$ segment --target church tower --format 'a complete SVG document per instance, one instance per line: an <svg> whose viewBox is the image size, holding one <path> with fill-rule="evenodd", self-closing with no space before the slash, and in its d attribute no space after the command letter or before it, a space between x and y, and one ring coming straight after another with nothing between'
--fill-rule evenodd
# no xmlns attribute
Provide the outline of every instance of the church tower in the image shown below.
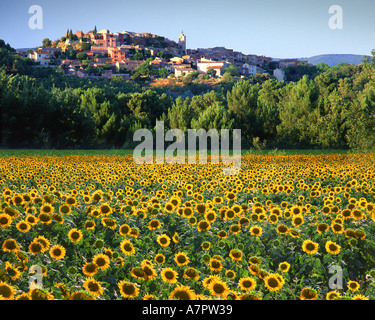
<svg viewBox="0 0 375 320"><path fill-rule="evenodd" d="M178 45L179 45L184 55L186 55L186 37L183 32L184 31L182 31L179 37Z"/></svg>

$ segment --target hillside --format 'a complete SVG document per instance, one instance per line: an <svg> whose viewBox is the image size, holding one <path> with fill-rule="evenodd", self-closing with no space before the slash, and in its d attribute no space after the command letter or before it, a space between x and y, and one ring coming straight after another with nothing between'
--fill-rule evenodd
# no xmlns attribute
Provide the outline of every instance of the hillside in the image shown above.
<svg viewBox="0 0 375 320"><path fill-rule="evenodd" d="M310 57L306 59L305 57L304 60L306 60L311 64L316 65L320 63L322 63L326 64L330 66L335 66L341 63L345 63L357 65L357 64L361 64L361 60L362 60L366 57L362 55L350 54L322 54L324 55L319 55Z"/></svg>

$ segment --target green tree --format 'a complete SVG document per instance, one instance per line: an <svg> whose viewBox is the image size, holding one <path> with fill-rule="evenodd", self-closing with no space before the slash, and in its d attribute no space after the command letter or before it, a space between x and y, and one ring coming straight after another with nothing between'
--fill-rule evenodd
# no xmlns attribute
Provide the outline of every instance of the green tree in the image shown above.
<svg viewBox="0 0 375 320"><path fill-rule="evenodd" d="M215 77L216 76L216 72L213 68L209 68L206 73L207 75L211 77Z"/></svg>
<svg viewBox="0 0 375 320"><path fill-rule="evenodd" d="M290 146L300 146L302 147L311 145L316 139L318 132L317 122L319 117L319 111L318 107L319 103L319 90L314 81L309 79L308 76L304 76L301 80L296 83L291 83L282 89L281 93L282 97L279 104L280 116L280 123L277 127L278 135L281 141L282 141Z"/></svg>
<svg viewBox="0 0 375 320"><path fill-rule="evenodd" d="M167 70L165 68L161 68L158 70L158 74L160 78L167 78Z"/></svg>
<svg viewBox="0 0 375 320"><path fill-rule="evenodd" d="M279 105L281 96L280 95L281 83L275 79L271 79L264 82L261 88L258 93L258 111L257 116L263 128L263 135L259 135L260 137L269 141L276 138L277 132L277 127L280 123L279 114Z"/></svg>
<svg viewBox="0 0 375 320"><path fill-rule="evenodd" d="M43 46L43 47L48 48L52 46L52 44L49 38L44 38L42 42Z"/></svg>
<svg viewBox="0 0 375 320"><path fill-rule="evenodd" d="M86 60L88 57L87 53L81 52L79 52L76 56L76 58L82 61L82 60Z"/></svg>
<svg viewBox="0 0 375 320"><path fill-rule="evenodd" d="M235 120L235 128L240 129L243 137L248 143L253 135L257 135L257 125L258 125L256 116L257 112L257 108L258 86L251 85L248 81L242 79L233 86L232 90L227 92L227 99L228 107L232 115Z"/></svg>

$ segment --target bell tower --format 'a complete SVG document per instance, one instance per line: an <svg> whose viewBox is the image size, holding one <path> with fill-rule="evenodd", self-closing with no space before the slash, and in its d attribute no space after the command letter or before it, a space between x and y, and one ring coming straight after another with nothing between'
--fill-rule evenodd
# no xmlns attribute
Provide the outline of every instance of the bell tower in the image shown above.
<svg viewBox="0 0 375 320"><path fill-rule="evenodd" d="M186 54L186 37L183 32L184 31L182 31L179 37L179 39L178 44L183 52L183 54Z"/></svg>

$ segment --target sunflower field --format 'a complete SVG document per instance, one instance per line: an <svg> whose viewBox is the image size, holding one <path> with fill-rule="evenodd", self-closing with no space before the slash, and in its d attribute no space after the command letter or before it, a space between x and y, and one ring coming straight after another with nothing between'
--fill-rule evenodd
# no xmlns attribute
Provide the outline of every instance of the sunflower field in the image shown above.
<svg viewBox="0 0 375 320"><path fill-rule="evenodd" d="M242 155L242 169L238 175L222 175L223 164L210 164L136 165L130 155L8 156L0 157L0 299L50 300L55 299L89 299L112 300L120 299L153 300L183 299L188 300L224 299L243 300L292 300L375 299L375 154L322 155Z"/></svg>

